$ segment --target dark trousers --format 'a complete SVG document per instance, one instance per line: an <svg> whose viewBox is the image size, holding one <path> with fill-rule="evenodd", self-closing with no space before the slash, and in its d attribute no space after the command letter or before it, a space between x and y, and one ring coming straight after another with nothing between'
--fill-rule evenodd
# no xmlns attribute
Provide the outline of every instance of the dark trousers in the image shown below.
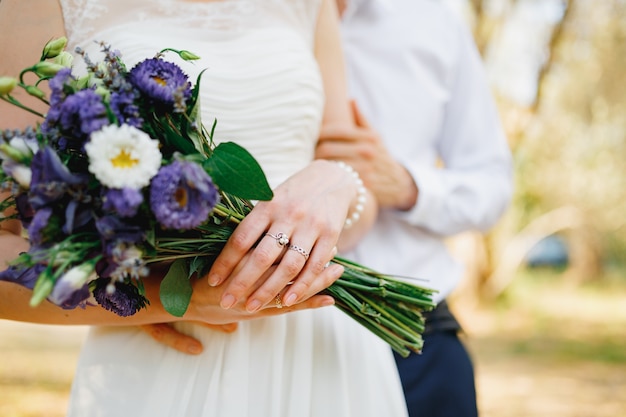
<svg viewBox="0 0 626 417"><path fill-rule="evenodd" d="M424 334L424 346L421 354L412 354L405 359L394 353L409 411L409 417L477 417L477 410L475 384L473 367L470 356L458 337L459 326L444 302L439 304L438 308L426 317L426 330Z"/></svg>

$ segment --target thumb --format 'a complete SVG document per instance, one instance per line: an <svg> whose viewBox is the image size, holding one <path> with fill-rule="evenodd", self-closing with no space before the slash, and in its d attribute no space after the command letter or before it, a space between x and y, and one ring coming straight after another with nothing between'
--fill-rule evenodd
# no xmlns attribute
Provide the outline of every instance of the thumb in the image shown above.
<svg viewBox="0 0 626 417"><path fill-rule="evenodd" d="M370 128L369 122L361 112L355 100L351 100L350 103L353 114L354 120L357 126L359 127L366 128Z"/></svg>

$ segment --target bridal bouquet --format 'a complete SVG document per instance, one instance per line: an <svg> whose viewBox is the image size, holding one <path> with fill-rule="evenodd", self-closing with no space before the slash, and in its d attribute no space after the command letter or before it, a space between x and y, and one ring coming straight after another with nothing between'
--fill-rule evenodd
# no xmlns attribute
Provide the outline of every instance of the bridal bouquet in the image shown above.
<svg viewBox="0 0 626 417"><path fill-rule="evenodd" d="M88 71L81 78L72 73L72 56L65 51L65 37L48 42L38 63L22 71L17 78L0 77L0 99L42 117L42 123L22 131L0 130L0 181L7 197L0 204L4 220L19 219L26 230L31 249L16 258L0 276L0 280L11 281L32 289L32 307L46 300L68 309L95 303L122 316L132 315L149 304L142 285L154 263L167 263L170 268L160 283L160 299L167 312L179 317L184 315L192 294L191 280L204 275L237 225L252 210L251 200L270 200L273 194L258 163L245 149L230 141L216 145L213 139L215 122L209 131L199 119L198 96L202 73L193 85L179 66L164 59L165 53L177 53L184 61L198 58L188 51L164 50L128 69L119 53L102 43L103 61L95 63L79 49ZM389 344L403 356L422 350L423 312L433 308L432 291L337 257L333 261L346 267L344 275L325 292L335 297L337 306ZM49 106L44 115L14 98L13 90L20 89ZM40 89L41 82L48 82L50 97Z"/></svg>

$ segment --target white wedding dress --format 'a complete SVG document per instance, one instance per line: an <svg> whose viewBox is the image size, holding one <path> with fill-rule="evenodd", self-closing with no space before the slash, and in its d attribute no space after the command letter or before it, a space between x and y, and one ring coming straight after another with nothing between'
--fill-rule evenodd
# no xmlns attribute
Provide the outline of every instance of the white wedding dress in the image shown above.
<svg viewBox="0 0 626 417"><path fill-rule="evenodd" d="M95 327L91 329L79 360L70 400L68 415L74 417L174 417L212 416L221 417L399 417L407 416L400 384L389 347L334 307L329 307L240 323L237 332L226 334L190 324L178 324L177 328L201 340L205 348L203 354L196 356L185 355L157 343L137 328ZM60 0L71 47L80 45L95 62L99 56L100 46L92 41L103 41L120 50L124 60L130 66L164 48L186 49L202 56L202 61L181 64L193 82L203 68L201 101L203 122L209 126L217 119L216 139L236 141L250 150L262 165L273 187L312 160L324 100L320 75L313 54L313 36L320 0L227 0L210 2L173 0Z"/></svg>

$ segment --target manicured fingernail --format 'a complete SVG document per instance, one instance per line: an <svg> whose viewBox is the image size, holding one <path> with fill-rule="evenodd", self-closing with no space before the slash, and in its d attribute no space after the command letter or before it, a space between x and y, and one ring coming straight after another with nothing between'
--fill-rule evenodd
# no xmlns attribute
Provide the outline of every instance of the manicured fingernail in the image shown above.
<svg viewBox="0 0 626 417"><path fill-rule="evenodd" d="M215 274L211 275L210 274L208 282L210 286L216 286L220 284L221 278L217 275L213 275Z"/></svg>
<svg viewBox="0 0 626 417"><path fill-rule="evenodd" d="M260 301L256 299L254 299L247 304L246 309L249 312L255 312L260 309L260 308L262 305Z"/></svg>
<svg viewBox="0 0 626 417"><path fill-rule="evenodd" d="M296 302L297 296L296 294L292 293L286 298L285 303L286 306L291 306Z"/></svg>
<svg viewBox="0 0 626 417"><path fill-rule="evenodd" d="M336 264L331 264L330 268L332 268L331 271L332 274L337 276L340 277L344 272L344 268L342 265Z"/></svg>
<svg viewBox="0 0 626 417"><path fill-rule="evenodd" d="M200 345L193 343L191 344L189 344L187 348L187 352L190 354L194 354L194 355L202 353L202 348Z"/></svg>
<svg viewBox="0 0 626 417"><path fill-rule="evenodd" d="M221 300L221 304L220 304L223 309L228 309L232 307L235 303L236 301L234 296L230 294L225 294L222 298Z"/></svg>

